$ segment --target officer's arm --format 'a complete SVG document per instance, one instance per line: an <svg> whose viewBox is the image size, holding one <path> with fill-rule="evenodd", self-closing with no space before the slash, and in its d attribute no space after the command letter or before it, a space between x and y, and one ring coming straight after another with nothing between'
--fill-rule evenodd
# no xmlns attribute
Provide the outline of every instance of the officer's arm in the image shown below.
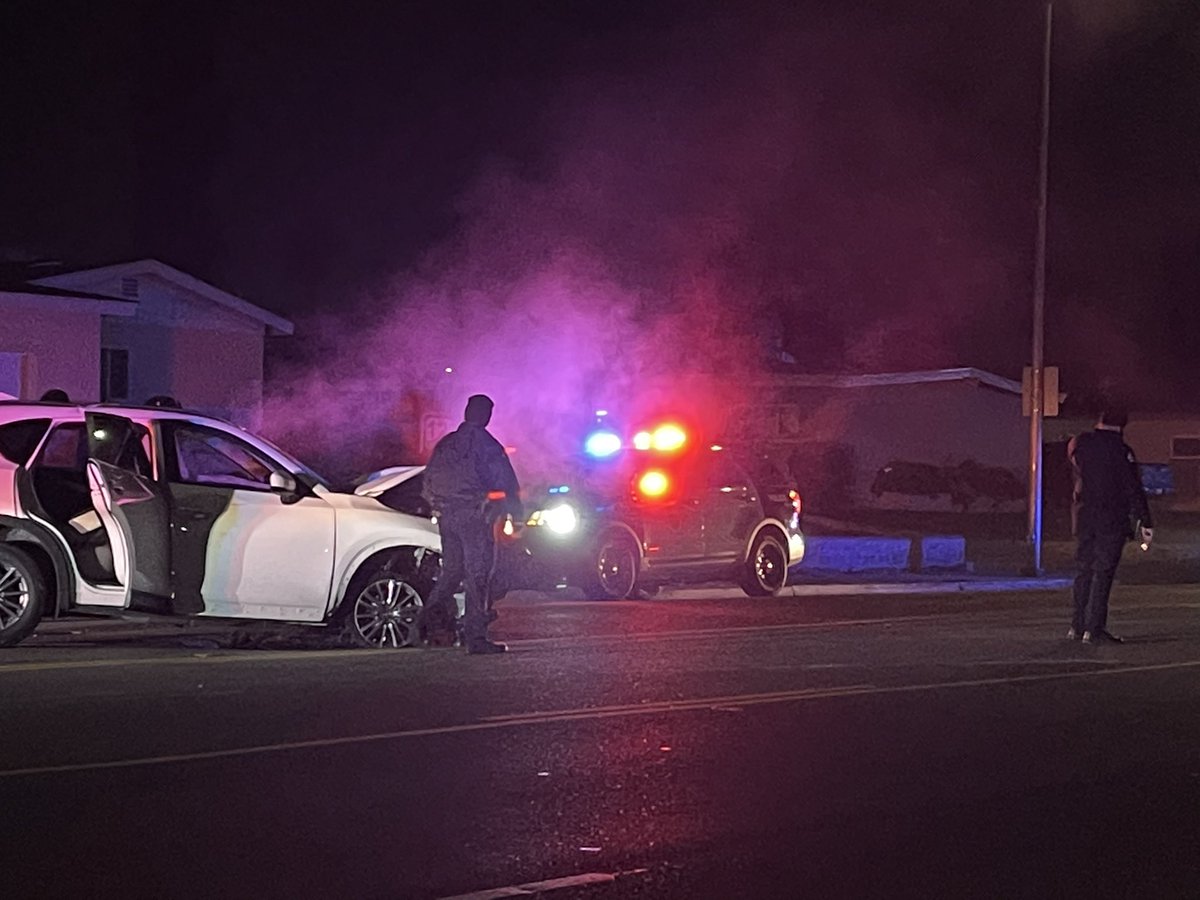
<svg viewBox="0 0 1200 900"><path fill-rule="evenodd" d="M507 497L507 511L514 519L519 521L523 515L523 504L521 499L519 482L507 454L504 454L500 461L501 477L504 484Z"/></svg>
<svg viewBox="0 0 1200 900"><path fill-rule="evenodd" d="M1131 448L1125 446L1127 466L1126 473L1127 492L1132 513L1140 520L1142 527L1148 529L1153 527L1152 518L1148 502L1141 479L1139 467L1134 453Z"/></svg>
<svg viewBox="0 0 1200 900"><path fill-rule="evenodd" d="M435 488L439 476L438 471L441 464L437 447L436 446L422 474L421 495L435 515L440 511L440 504L441 498L436 495Z"/></svg>
<svg viewBox="0 0 1200 900"><path fill-rule="evenodd" d="M497 444L496 451L492 461L491 470L492 477L491 482L498 490L504 491L506 498L505 507L508 514L512 515L515 520L519 520L523 513L523 507L520 495L519 483L507 454L501 445Z"/></svg>
<svg viewBox="0 0 1200 900"><path fill-rule="evenodd" d="M1078 502L1080 500L1081 478L1082 478L1080 465L1077 455L1079 436L1077 435L1070 438L1067 447L1067 452L1072 474L1072 494L1074 501Z"/></svg>

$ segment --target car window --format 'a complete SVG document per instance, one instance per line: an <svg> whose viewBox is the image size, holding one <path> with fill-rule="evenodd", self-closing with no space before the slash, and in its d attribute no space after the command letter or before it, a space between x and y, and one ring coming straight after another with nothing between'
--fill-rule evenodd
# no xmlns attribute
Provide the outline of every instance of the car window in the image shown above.
<svg viewBox="0 0 1200 900"><path fill-rule="evenodd" d="M714 454L714 457L707 468L705 483L707 488L713 490L722 490L730 492L750 487L749 478L743 470L730 460L718 454Z"/></svg>
<svg viewBox="0 0 1200 900"><path fill-rule="evenodd" d="M152 477L152 468L147 450L148 430L145 426L123 418L99 413L89 413L87 423L92 430L87 440L86 455L98 460L145 477Z"/></svg>
<svg viewBox="0 0 1200 900"><path fill-rule="evenodd" d="M49 427L50 420L45 418L13 422L0 427L0 454L10 462L21 464L26 462Z"/></svg>
<svg viewBox="0 0 1200 900"><path fill-rule="evenodd" d="M50 468L69 469L82 471L86 466L87 454L87 444L83 422L76 422L56 426L49 435L36 462L37 467Z"/></svg>
<svg viewBox="0 0 1200 900"><path fill-rule="evenodd" d="M276 467L273 461L246 443L231 435L203 426L186 424L173 427L172 434L174 457L174 479L181 483L208 485L261 490L269 490L269 478Z"/></svg>

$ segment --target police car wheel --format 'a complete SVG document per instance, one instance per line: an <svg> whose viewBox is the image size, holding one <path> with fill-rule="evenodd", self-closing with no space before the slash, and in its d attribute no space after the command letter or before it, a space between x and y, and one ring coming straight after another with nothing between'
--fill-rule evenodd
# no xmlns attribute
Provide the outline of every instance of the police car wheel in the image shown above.
<svg viewBox="0 0 1200 900"><path fill-rule="evenodd" d="M763 534L756 538L744 566L742 576L742 588L749 596L774 596L786 585L789 558L786 546L776 537L770 534Z"/></svg>
<svg viewBox="0 0 1200 900"><path fill-rule="evenodd" d="M44 580L38 566L28 554L10 545L0 544L0 646L13 646L32 633L42 618L47 592Z"/></svg>
<svg viewBox="0 0 1200 900"><path fill-rule="evenodd" d="M633 596L637 579L639 559L638 549L632 538L625 534L615 532L603 536L597 546L587 584L585 588L590 599L623 599Z"/></svg>
<svg viewBox="0 0 1200 900"><path fill-rule="evenodd" d="M410 580L386 570L377 570L361 580L356 578L344 601L343 633L348 640L357 646L380 649L407 647L419 643L418 615L423 604L421 593Z"/></svg>

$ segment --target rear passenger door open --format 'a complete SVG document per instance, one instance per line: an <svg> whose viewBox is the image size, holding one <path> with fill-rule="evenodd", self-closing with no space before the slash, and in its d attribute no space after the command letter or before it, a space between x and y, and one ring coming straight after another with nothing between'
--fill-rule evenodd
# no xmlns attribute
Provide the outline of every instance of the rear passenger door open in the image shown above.
<svg viewBox="0 0 1200 900"><path fill-rule="evenodd" d="M87 477L91 500L110 540L114 578L123 590L121 606L145 606L156 611L168 611L172 594L169 518L166 494L154 479L138 426L128 419L103 413L88 412L86 418L88 449ZM118 605L114 596L110 605Z"/></svg>

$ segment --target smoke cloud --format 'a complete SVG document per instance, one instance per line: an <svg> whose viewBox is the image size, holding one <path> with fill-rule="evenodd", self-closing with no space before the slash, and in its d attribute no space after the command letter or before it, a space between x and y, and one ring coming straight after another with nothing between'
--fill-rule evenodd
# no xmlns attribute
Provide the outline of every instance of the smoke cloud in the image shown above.
<svg viewBox="0 0 1200 900"><path fill-rule="evenodd" d="M863 372L973 365L1016 377L1027 357L1040 67L1040 5L1022 7L942 4L935 19L851 4L805 12L753 5L646 23L646 33L581 49L579 70L561 72L526 140L537 152L491 157L455 199L450 233L415 262L338 301L339 312L300 321L291 364L276 368L265 429L297 449L350 468L412 461L421 455L420 414L439 411L453 428L469 393L488 392L497 402L492 431L511 447L520 473L531 478L576 450L597 408L628 425L672 411L717 434L735 407L759 403L752 381L790 357L801 372ZM1099 43L1137 23L1137 4L1112 2L1080 11L1083 32ZM1088 353L1082 337L1050 348ZM715 375L698 389L683 374ZM1078 220L1060 213L1061 228Z"/></svg>

